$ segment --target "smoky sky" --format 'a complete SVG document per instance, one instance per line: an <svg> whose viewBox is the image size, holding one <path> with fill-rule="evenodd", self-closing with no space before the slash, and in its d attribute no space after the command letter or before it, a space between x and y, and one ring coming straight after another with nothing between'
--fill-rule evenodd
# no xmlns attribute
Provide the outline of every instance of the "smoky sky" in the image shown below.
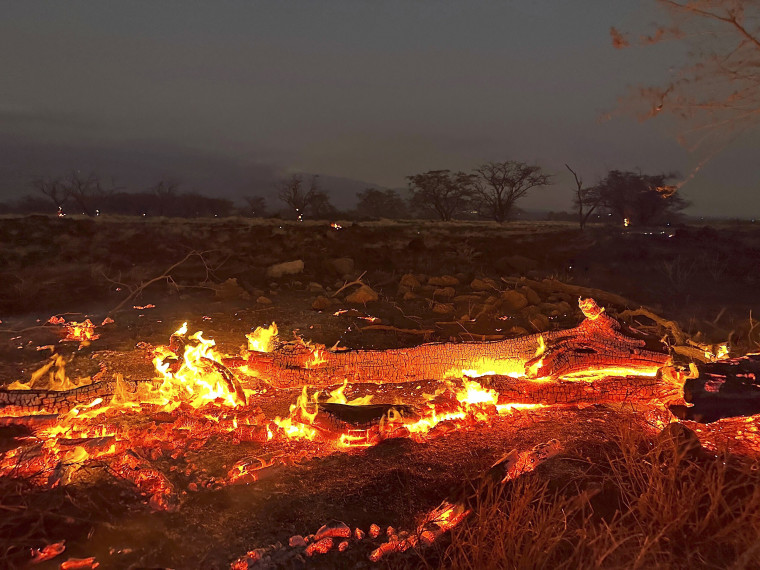
<svg viewBox="0 0 760 570"><path fill-rule="evenodd" d="M484 161L513 159L536 163L555 175L555 184L524 199L521 207L557 210L570 208L572 185L563 164L568 163L591 183L611 169L690 173L703 157L677 145L674 126L663 120L642 122L622 113L602 121L631 86L665 80L671 67L683 61L683 50L675 44L617 50L611 46L609 27L646 32L662 15L652 2L623 0L404 1L350 0L99 2L4 1L0 9L0 190L5 198L25 191L28 178L92 164L139 185L152 176L171 176L209 194L272 193L272 180L289 172L304 172L355 180L359 189L367 185L402 188L408 175L435 169L468 170ZM755 133L735 141L709 162L682 190L696 215L754 216L760 208L756 159L759 137Z"/></svg>

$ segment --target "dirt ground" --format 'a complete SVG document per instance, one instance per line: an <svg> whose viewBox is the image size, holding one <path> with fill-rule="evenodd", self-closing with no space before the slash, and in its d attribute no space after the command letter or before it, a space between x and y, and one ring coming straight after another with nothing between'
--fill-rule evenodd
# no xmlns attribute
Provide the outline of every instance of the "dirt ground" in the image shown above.
<svg viewBox="0 0 760 570"><path fill-rule="evenodd" d="M276 322L285 340L297 336L330 346L385 349L433 341L497 339L574 326L582 319L574 292L551 285L557 281L610 293L610 314L645 305L677 323L695 338L712 343L730 340L736 354L758 348L752 315L758 314L757 284L760 280L760 229L752 224L636 230L593 226L582 233L570 224L386 222L356 224L235 220L61 219L37 216L0 219L0 385L25 380L49 358L48 345L70 360L66 371L71 377L94 375L104 363L110 370L146 380L153 373L144 346L165 344L182 322L214 339L222 352L236 354L253 328ZM2 479L2 508L17 518L3 527L4 563L21 567L29 548L66 539L66 556L95 556L103 568L228 568L231 561L251 549L286 542L291 535L308 535L333 518L366 530L371 523L412 530L421 517L513 448L524 450L555 437L563 443L563 459L546 468L547 477L567 477L575 458L597 455L604 446L606 426L625 417L642 424L644 416L633 410L596 405L583 409L555 409L513 413L486 424L419 443L407 439L391 440L367 449L339 452L318 443L298 443L298 461L271 470L265 479L250 485L212 485L192 491L188 483L221 478L239 458L277 451L253 442L234 445L229 438L212 438L201 447L155 461L181 492L181 508L173 513L153 512L132 486L95 468L75 484L44 490L19 480ZM282 558L281 566L368 567L369 541L319 558ZM101 337L86 347L60 342L62 329L46 322L53 315L77 321L89 318L98 325L108 316L115 322L97 327ZM284 415L298 394L271 390L260 393L256 402L267 416ZM419 383L376 390L376 402L408 401L431 386ZM24 434L16 428L0 427L0 451L11 449ZM390 564L418 566L417 554L406 553ZM364 284L378 297L351 297ZM348 388L349 398L366 393L367 386ZM194 472L188 477L181 468L192 463ZM37 567L57 568L58 559ZM434 564L436 553L424 554Z"/></svg>

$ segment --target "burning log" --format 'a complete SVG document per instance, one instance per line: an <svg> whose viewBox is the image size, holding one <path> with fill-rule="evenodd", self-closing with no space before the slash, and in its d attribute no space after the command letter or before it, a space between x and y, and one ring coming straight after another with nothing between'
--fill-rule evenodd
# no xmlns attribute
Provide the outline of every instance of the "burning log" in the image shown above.
<svg viewBox="0 0 760 570"><path fill-rule="evenodd" d="M586 318L578 327L565 331L555 331L499 341L452 343L430 343L411 348L379 351L359 350L334 351L302 344L287 345L272 353L251 352L245 365L278 388L292 388L306 385L327 386L342 382L397 383L429 379L439 380L449 377L459 377L466 370L495 374L555 379L573 373L593 371L615 371L619 374L654 374L669 358L662 344L649 341L607 315L590 298L579 302ZM231 365L244 363L230 360Z"/></svg>
<svg viewBox="0 0 760 570"><path fill-rule="evenodd" d="M529 379L495 375L482 377L478 379L484 387L495 390L499 394L498 403L515 403L553 405L569 405L607 403L618 403L641 404L654 402L677 404L683 403L682 385L659 373L657 376L641 376L632 381L631 377L611 376L592 377L587 381L559 379L551 382L538 382Z"/></svg>
<svg viewBox="0 0 760 570"><path fill-rule="evenodd" d="M684 380L683 390L684 398L690 405L672 406L671 411L679 418L705 423L713 422L719 419L760 414L760 354L749 354L738 358L726 359L695 365L696 372Z"/></svg>

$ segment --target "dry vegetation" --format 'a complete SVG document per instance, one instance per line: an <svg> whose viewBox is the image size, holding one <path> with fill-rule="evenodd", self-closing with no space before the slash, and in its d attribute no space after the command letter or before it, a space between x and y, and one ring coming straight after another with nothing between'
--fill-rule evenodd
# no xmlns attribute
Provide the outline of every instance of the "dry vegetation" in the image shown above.
<svg viewBox="0 0 760 570"><path fill-rule="evenodd" d="M452 542L437 562L448 568L756 568L760 545L760 463L722 453L712 455L699 448L692 434L673 429L654 439L632 424L611 424L609 443L596 450L597 456L570 455L520 478L509 486L480 488L474 502L474 516L469 522L453 532ZM577 452L589 452L581 447Z"/></svg>

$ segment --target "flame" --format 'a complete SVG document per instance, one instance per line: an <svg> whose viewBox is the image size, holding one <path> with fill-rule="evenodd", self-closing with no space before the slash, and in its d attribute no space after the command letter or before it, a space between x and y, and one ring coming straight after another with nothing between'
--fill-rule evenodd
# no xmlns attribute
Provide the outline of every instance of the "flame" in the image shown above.
<svg viewBox="0 0 760 570"><path fill-rule="evenodd" d="M246 335L248 343L248 350L258 352L271 352L273 349L277 339L278 333L277 325L273 322L269 327L257 327L254 332Z"/></svg>
<svg viewBox="0 0 760 570"><path fill-rule="evenodd" d="M84 320L86 321L80 322L72 321L64 325L66 328L67 334L62 341L75 341L83 343L98 339L100 337L95 332L95 327L89 319Z"/></svg>
<svg viewBox="0 0 760 570"><path fill-rule="evenodd" d="M162 346L155 347L153 364L163 383L153 392L158 398L158 403L169 411L184 401L197 409L210 401L232 407L239 405L235 394L226 384L223 377L215 366L221 366L222 355L215 351L215 340L204 338L201 330L188 337L189 342L184 345L184 351L181 357L170 347ZM182 339L187 331L187 322L183 324L172 336Z"/></svg>

